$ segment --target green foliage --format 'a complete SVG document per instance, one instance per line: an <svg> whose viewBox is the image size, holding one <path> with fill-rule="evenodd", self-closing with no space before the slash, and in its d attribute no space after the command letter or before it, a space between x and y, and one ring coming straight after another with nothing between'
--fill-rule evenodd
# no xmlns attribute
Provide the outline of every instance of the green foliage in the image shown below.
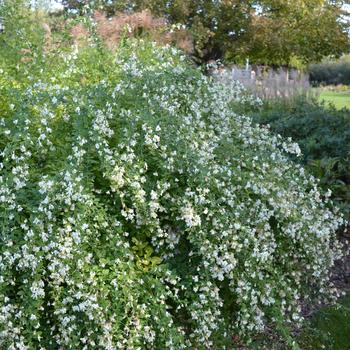
<svg viewBox="0 0 350 350"><path fill-rule="evenodd" d="M304 327L300 337L300 341L303 349L308 350L320 349L337 350L349 350L350 318L350 294L340 300L338 305L334 307L327 307L316 313L308 326Z"/></svg>
<svg viewBox="0 0 350 350"><path fill-rule="evenodd" d="M319 350L323 349L332 350L348 350L349 346L350 322L349 324L350 314L350 294L341 298L336 305L328 306L324 306L320 308L307 320L302 328L297 335L294 334L293 339L299 343L299 349L306 350ZM283 350L293 348L293 345L288 347L287 346L286 342L277 342L272 340L271 338L266 337L253 343L251 348L255 350Z"/></svg>
<svg viewBox="0 0 350 350"><path fill-rule="evenodd" d="M338 57L350 49L346 23L340 20L343 11L341 1L305 0L286 1L282 0L257 1L261 7L261 14L253 17L252 25L248 29L242 53L253 62L277 65L290 65L294 63L297 66L311 62L318 62L324 57L331 55Z"/></svg>
<svg viewBox="0 0 350 350"><path fill-rule="evenodd" d="M30 69L34 69L38 67L38 61L42 59L44 43L45 38L44 37L43 19L40 13L31 11L27 1L23 0L6 0L0 7L0 15L3 19L5 28L4 32L0 34L0 59L2 65L7 65L12 68L12 74L18 74L18 67L13 64L25 61ZM31 65L31 64L35 58L36 65Z"/></svg>
<svg viewBox="0 0 350 350"><path fill-rule="evenodd" d="M301 96L295 99L275 101L265 103L262 109L251 113L254 120L261 124L270 124L271 130L285 137L290 137L300 145L303 155L303 163L307 165L311 172L320 179L320 185L326 190L331 189L333 193L333 198L348 216L350 213L350 118L348 110L337 110L331 106L327 106L323 103L318 102L317 98Z"/></svg>
<svg viewBox="0 0 350 350"><path fill-rule="evenodd" d="M164 17L172 23L180 23L185 25L192 33L195 43L195 57L202 62L212 59L223 59L236 62L244 62L248 56L253 63L281 65L295 63L298 65L320 60L324 57L330 55L339 56L344 52L348 52L350 47L347 32L347 23L339 19L343 14L342 1L315 0L309 1L299 0L295 1L273 0L250 0L240 1L236 0L216 1L207 0L203 1L181 0L172 1L154 0L95 1L92 3L88 1L64 0L65 9L74 9L83 13L90 7L101 9L112 15L118 11L137 11L148 9L157 16Z"/></svg>
<svg viewBox="0 0 350 350"><path fill-rule="evenodd" d="M323 104L318 102L316 98L309 96L307 97L302 95L292 99L286 99L275 101L266 102L263 108L255 118L264 124L269 124L273 130L286 137L290 137L297 142L305 153L305 161L329 157L339 157L344 158L350 150L350 119L348 111L344 110L339 111L333 108L328 108Z"/></svg>
<svg viewBox="0 0 350 350"><path fill-rule="evenodd" d="M337 85L339 84L350 85L350 62L346 61L341 61L337 62L328 62L310 65L309 67L310 81L314 86L323 85Z"/></svg>

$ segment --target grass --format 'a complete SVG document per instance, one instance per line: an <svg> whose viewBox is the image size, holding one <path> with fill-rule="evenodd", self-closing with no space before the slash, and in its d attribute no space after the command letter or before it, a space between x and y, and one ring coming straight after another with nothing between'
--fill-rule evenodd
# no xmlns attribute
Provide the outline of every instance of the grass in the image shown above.
<svg viewBox="0 0 350 350"><path fill-rule="evenodd" d="M349 91L343 92L338 92L323 90L325 91L321 91L320 96L320 100L324 100L327 103L335 104L333 105L338 109L346 108L350 109L350 93Z"/></svg>
<svg viewBox="0 0 350 350"><path fill-rule="evenodd" d="M333 350L350 350L350 294L349 293L344 298L340 300L339 306L327 307L322 309L315 314L309 325L304 328L299 339L299 344L303 350L316 350L320 349Z"/></svg>

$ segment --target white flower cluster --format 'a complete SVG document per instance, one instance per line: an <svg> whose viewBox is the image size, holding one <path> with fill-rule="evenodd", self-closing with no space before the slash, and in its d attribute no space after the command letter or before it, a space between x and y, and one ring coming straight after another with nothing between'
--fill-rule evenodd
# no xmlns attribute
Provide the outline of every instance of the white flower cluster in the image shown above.
<svg viewBox="0 0 350 350"><path fill-rule="evenodd" d="M240 89L215 83L184 63L184 59L173 49L140 42L130 42L117 52L117 64L109 70L103 81L91 79L87 86L79 84L82 75L73 72L89 73L93 68L94 60L79 59L62 61L63 66L38 83L30 83L25 89L9 90L5 101L16 106L0 119L0 216L1 220L0 277L0 349L119 349L233 349L232 336L239 336L242 342L282 317L286 324L301 322L299 299L337 297L329 281L329 270L342 253L334 234L343 221L332 209L328 197L319 192L316 181L299 166L290 161L287 152L299 154L299 148L291 142L253 125L247 117L234 115L229 106L230 99L240 100ZM107 70L112 53L104 53Z"/></svg>

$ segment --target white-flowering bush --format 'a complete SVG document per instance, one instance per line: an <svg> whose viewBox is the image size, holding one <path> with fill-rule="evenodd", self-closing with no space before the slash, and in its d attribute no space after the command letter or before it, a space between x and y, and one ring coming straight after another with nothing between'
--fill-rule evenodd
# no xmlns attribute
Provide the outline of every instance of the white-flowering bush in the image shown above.
<svg viewBox="0 0 350 350"><path fill-rule="evenodd" d="M234 349L233 339L247 342L268 326L287 326L301 322L300 300L335 297L337 293L329 282L329 270L340 255L340 248L335 239L335 232L343 220L333 213L328 199L318 191L317 182L289 159L289 153L299 154L297 145L273 135L266 129L253 126L248 118L236 115L228 108L233 91L205 77L174 50L140 42L127 42L116 54L90 49L74 56L64 55L46 59L41 75L29 76L0 88L0 228L0 349Z"/></svg>

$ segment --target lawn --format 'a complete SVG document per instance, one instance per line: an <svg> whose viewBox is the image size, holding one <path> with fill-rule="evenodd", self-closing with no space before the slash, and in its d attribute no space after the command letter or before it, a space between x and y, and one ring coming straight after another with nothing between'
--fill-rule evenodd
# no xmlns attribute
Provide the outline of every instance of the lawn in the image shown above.
<svg viewBox="0 0 350 350"><path fill-rule="evenodd" d="M346 108L350 109L350 93L349 91L345 92L323 91L320 94L320 100L324 100L325 102L334 104L334 106L338 109Z"/></svg>

